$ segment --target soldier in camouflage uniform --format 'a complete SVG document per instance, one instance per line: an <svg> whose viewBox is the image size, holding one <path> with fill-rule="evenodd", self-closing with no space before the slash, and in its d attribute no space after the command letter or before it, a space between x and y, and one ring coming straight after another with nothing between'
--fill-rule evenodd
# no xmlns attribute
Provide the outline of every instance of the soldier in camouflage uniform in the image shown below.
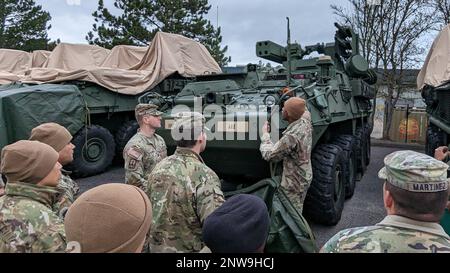
<svg viewBox="0 0 450 273"><path fill-rule="evenodd" d="M66 248L64 225L61 218L53 212L52 208L57 192L56 187L61 175L61 165L58 161L58 153L51 147L41 142L22 140L4 147L1 153L1 164L0 171L7 177L6 194L0 198L0 253L18 253L64 252Z"/></svg>
<svg viewBox="0 0 450 273"><path fill-rule="evenodd" d="M312 126L310 117L310 113L306 109L306 104L304 100L300 98L295 97L287 100L284 105L282 112L283 119L287 120L289 124L288 128L283 132L283 135L277 143L273 144L270 137L267 127L267 123L263 128L263 135L261 138L261 143L260 150L263 158L268 161L276 162L283 161L283 171L281 183L281 187L284 191L296 209L301 214L303 209L303 205L307 192L312 180L312 169L310 160L312 144Z"/></svg>
<svg viewBox="0 0 450 273"><path fill-rule="evenodd" d="M152 221L152 206L145 192L134 186L118 183L110 183L101 185L87 191L80 195L68 211L64 221L67 240L67 252L74 253L139 253L141 252Z"/></svg>
<svg viewBox="0 0 450 273"><path fill-rule="evenodd" d="M66 128L56 123L44 123L32 129L30 139L28 140L35 140L49 145L56 150L59 154L58 162L63 166L67 165L73 161L73 150L75 147L71 142L72 136ZM62 169L62 175L57 187L58 193L55 203L53 205L53 210L62 218L64 218L65 214L74 201L79 191L79 187L75 181L71 179L69 171Z"/></svg>
<svg viewBox="0 0 450 273"><path fill-rule="evenodd" d="M220 186L220 180L214 171L205 165L200 155L206 146L206 134L204 130L205 119L201 114L193 112L182 112L177 116L172 129L172 136L178 145L174 154L158 163L150 175L146 186L153 208L153 221L150 233L150 252L199 252L204 246L202 239L202 225L205 219L209 215L225 201Z"/></svg>
<svg viewBox="0 0 450 273"><path fill-rule="evenodd" d="M156 134L155 135L155 130L161 127L161 118L162 112L157 111L157 106L152 104L138 104L135 109L135 115L140 127L137 132L128 142L123 151L125 174L125 183L136 186L145 191L144 185L147 180L148 176L158 162L159 162L167 156L167 148L163 138Z"/></svg>
<svg viewBox="0 0 450 273"><path fill-rule="evenodd" d="M340 232L330 239L322 248L320 252L374 252L378 253L393 252L405 252L409 253L428 252L450 252L450 238L438 223L444 212L448 196L448 188L447 171L448 165L424 154L411 151L397 151L386 156L384 160L385 167L380 170L378 176L385 181L383 188L384 205L388 214L384 220L374 226L352 228Z"/></svg>

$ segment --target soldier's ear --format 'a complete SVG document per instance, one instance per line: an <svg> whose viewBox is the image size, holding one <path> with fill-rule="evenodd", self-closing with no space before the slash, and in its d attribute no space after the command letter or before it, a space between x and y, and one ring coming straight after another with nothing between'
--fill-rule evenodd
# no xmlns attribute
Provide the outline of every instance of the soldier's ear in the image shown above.
<svg viewBox="0 0 450 273"><path fill-rule="evenodd" d="M145 124L149 124L150 122L150 116L148 115L144 115L142 118L143 123Z"/></svg>
<svg viewBox="0 0 450 273"><path fill-rule="evenodd" d="M392 209L394 204L394 201L391 194L389 190L386 189L386 184L387 182L385 180L383 187L383 200L385 208L388 210Z"/></svg>

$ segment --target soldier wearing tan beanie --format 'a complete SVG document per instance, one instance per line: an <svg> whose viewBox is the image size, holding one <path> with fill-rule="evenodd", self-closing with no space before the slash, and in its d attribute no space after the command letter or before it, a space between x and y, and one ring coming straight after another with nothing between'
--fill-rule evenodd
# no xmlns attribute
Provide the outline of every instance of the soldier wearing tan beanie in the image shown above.
<svg viewBox="0 0 450 273"><path fill-rule="evenodd" d="M75 147L71 142L72 136L66 128L56 123L44 123L32 129L30 139L42 142L49 145L55 149L59 154L58 162L63 166L73 162L73 150ZM63 169L60 181L57 188L59 192L56 201L53 205L53 209L62 219L67 211L67 210L74 201L79 191L79 188L75 181L72 180L69 172Z"/></svg>
<svg viewBox="0 0 450 273"><path fill-rule="evenodd" d="M288 99L285 103L282 111L283 119L287 120L290 124L291 123L300 119L305 112L306 108L306 103L304 99L296 97L295 97Z"/></svg>
<svg viewBox="0 0 450 273"><path fill-rule="evenodd" d="M37 184L46 177L57 163L58 158L58 154L51 146L35 141L28 141L22 140L6 146L2 149L1 156L1 171L6 177L8 181L8 184L15 182L23 182L33 184ZM56 180L53 185L56 186Z"/></svg>
<svg viewBox="0 0 450 273"><path fill-rule="evenodd" d="M57 193L56 187L61 175L61 166L58 162L58 153L51 147L46 144L36 141L22 140L2 148L0 171L7 177L6 194L0 200L0 228L3 238L0 242L0 253L23 252L62 252L66 249L64 227L62 221L51 209Z"/></svg>
<svg viewBox="0 0 450 273"><path fill-rule="evenodd" d="M149 199L145 193L137 187L125 184L116 184L112 183L102 185L94 188L84 193L73 203L68 212L65 219L65 227L67 235L68 247L68 251L72 252L95 253L118 253L141 252L145 241L146 235L149 231L152 220L152 207Z"/></svg>
<svg viewBox="0 0 450 273"><path fill-rule="evenodd" d="M52 147L58 152L60 152L72 140L72 136L68 130L64 127L56 123L44 123L32 129L30 139L28 140L36 140L47 144Z"/></svg>
<svg viewBox="0 0 450 273"><path fill-rule="evenodd" d="M310 159L312 146L312 126L309 112L307 111L305 99L293 97L286 101L282 110L282 116L289 124L279 141L275 144L271 141L267 123L263 126L263 135L261 138L260 150L263 158L268 161L277 162L283 161L283 172L282 176L281 187L289 198L291 202L301 215L307 191L312 181L312 168Z"/></svg>

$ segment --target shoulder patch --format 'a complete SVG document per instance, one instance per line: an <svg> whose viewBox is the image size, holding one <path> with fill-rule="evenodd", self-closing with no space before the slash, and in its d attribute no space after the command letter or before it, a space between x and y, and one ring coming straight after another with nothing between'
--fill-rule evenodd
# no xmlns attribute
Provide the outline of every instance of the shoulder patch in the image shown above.
<svg viewBox="0 0 450 273"><path fill-rule="evenodd" d="M139 150L133 147L131 147L131 148L127 150L127 155L136 160L140 161L142 159L143 155L143 153Z"/></svg>
<svg viewBox="0 0 450 273"><path fill-rule="evenodd" d="M137 162L135 159L131 158L129 161L128 165L128 169L131 170L136 170Z"/></svg>

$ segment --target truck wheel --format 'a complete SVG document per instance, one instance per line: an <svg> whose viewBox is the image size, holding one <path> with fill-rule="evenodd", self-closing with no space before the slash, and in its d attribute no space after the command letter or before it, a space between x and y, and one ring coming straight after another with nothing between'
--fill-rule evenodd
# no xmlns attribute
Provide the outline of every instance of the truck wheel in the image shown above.
<svg viewBox="0 0 450 273"><path fill-rule="evenodd" d="M370 132L370 128L369 124L366 124L365 128L364 126L366 138L366 153L365 162L366 166L369 165L370 161L371 153L371 141Z"/></svg>
<svg viewBox="0 0 450 273"><path fill-rule="evenodd" d="M367 138L365 132L365 130L361 127L357 127L356 132L355 130L355 135L357 150L357 169L359 173L364 174L366 170L366 166L367 166L365 162L367 157Z"/></svg>
<svg viewBox="0 0 450 273"><path fill-rule="evenodd" d="M342 149L338 146L331 144L322 144L317 147L312 154L313 179L305 200L305 216L318 223L328 225L334 225L338 223L341 217L345 198L345 181L343 172L344 166L344 154Z"/></svg>
<svg viewBox="0 0 450 273"><path fill-rule="evenodd" d="M430 123L428 126L427 130L426 139L425 151L427 155L434 157L434 152L436 148L440 146L447 145L446 142L446 137L445 133L439 130L439 128L434 125Z"/></svg>
<svg viewBox="0 0 450 273"><path fill-rule="evenodd" d="M357 151L356 141L354 137L350 135L340 135L333 140L331 144L334 144L338 146L343 150L345 159L343 163L343 174L345 181L345 197L349 198L353 196L356 184L357 168L356 150Z"/></svg>
<svg viewBox="0 0 450 273"><path fill-rule="evenodd" d="M104 171L107 167L111 165L114 156L115 148L115 144L114 139L110 132L105 128L95 125L81 129L73 138L72 142L75 146L74 153L74 160L70 165L70 169L72 170L75 177L81 177L90 176Z"/></svg>
<svg viewBox="0 0 450 273"><path fill-rule="evenodd" d="M115 136L116 144L116 152L117 158L123 160L123 151L125 147L128 142L136 133L139 127L139 126L136 120L130 120L132 121L128 121L121 126L117 132Z"/></svg>

